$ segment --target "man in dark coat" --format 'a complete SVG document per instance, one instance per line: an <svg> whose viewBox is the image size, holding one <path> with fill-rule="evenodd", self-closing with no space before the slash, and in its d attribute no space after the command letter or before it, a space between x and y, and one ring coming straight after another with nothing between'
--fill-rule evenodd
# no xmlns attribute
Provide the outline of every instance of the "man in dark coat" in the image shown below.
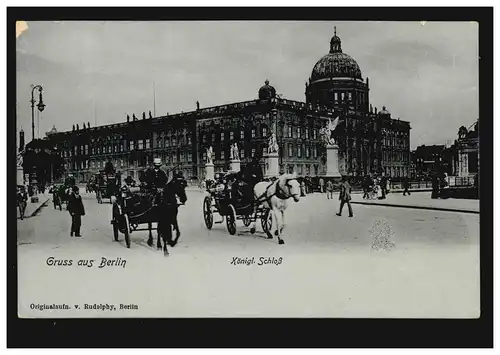
<svg viewBox="0 0 500 355"><path fill-rule="evenodd" d="M245 168L243 174L243 179L247 184L251 186L252 190L257 183L263 180L263 173L262 168L260 164L260 160L261 158L260 154L255 154L255 155L252 160Z"/></svg>
<svg viewBox="0 0 500 355"><path fill-rule="evenodd" d="M72 191L70 195L68 200L67 209L71 216L72 217L71 230L70 236L81 237L80 229L81 227L81 216L85 216L85 210L83 204L82 199L80 195L78 186L73 186Z"/></svg>
<svg viewBox="0 0 500 355"><path fill-rule="evenodd" d="M69 174L67 178L65 180L65 186L67 187L71 187L76 185L76 181L72 174Z"/></svg>
<svg viewBox="0 0 500 355"><path fill-rule="evenodd" d="M403 196L406 196L406 193L408 193L408 195L412 195L411 194L409 190L410 186L410 182L408 177L405 177L403 181L403 186L404 190L403 192Z"/></svg>
<svg viewBox="0 0 500 355"><path fill-rule="evenodd" d="M337 216L341 216L342 211L344 204L346 204L347 203L349 211L349 217L354 217L353 211L350 203L351 197L351 187L345 176L343 176L340 185L339 184L340 191L339 195L340 205L339 213L337 213Z"/></svg>
<svg viewBox="0 0 500 355"><path fill-rule="evenodd" d="M238 174L237 180L239 180L232 185L232 192L233 196L237 198L237 200L244 200L249 203L250 203L253 198L253 189L255 185L259 182L263 180L263 175L262 168L260 164L260 155L256 154L253 158L251 162Z"/></svg>
<svg viewBox="0 0 500 355"><path fill-rule="evenodd" d="M165 172L161 168L162 163L160 158L155 158L153 164L153 168L148 169L146 173L146 183L149 189L163 189L167 182L168 182L168 178Z"/></svg>
<svg viewBox="0 0 500 355"><path fill-rule="evenodd" d="M387 190L387 177L384 175L383 175L380 180L380 186L379 184L382 194L382 195L380 199L384 199L386 198Z"/></svg>
<svg viewBox="0 0 500 355"><path fill-rule="evenodd" d="M437 173L432 173L432 177L431 175L432 181L432 189L431 198L434 199L440 198L439 197L439 179Z"/></svg>

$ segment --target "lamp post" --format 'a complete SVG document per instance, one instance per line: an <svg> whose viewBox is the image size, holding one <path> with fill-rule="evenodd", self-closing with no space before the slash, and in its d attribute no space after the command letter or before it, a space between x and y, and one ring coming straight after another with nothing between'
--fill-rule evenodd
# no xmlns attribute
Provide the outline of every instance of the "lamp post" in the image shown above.
<svg viewBox="0 0 500 355"><path fill-rule="evenodd" d="M31 93L31 98L30 103L31 101L32 115L32 142L35 138L34 134L35 128L34 114L35 112L35 105L36 101L34 97L34 93L37 88L39 92L39 101L37 105L36 105L38 109L41 113L44 109L45 105L43 102L42 93L43 89L41 85L31 85L32 90ZM37 183L36 168L36 164L33 168L31 183L33 186L33 196L31 196L31 202L34 203L38 202L39 199L37 195Z"/></svg>
<svg viewBox="0 0 500 355"><path fill-rule="evenodd" d="M284 127L285 123L284 119L281 118L278 123L279 131L278 140L279 138L279 151L280 157L279 155L280 161L279 160L280 168L280 173L286 173L285 168L284 170L283 157L285 152L284 137L285 132L284 131Z"/></svg>
<svg viewBox="0 0 500 355"><path fill-rule="evenodd" d="M34 140L35 121L34 120L35 105L36 101L34 97L34 93L37 88L39 91L39 101L37 105L36 105L39 111L42 112L46 106L43 102L42 94L43 90L42 86L40 85L31 85L32 89L31 94L31 98L30 103L31 101L32 115L32 140Z"/></svg>

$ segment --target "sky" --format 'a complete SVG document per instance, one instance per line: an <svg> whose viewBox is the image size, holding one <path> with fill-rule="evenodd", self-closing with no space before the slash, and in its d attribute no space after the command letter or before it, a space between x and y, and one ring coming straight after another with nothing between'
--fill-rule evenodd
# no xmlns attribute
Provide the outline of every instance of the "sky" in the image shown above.
<svg viewBox="0 0 500 355"><path fill-rule="evenodd" d="M267 78L283 98L305 102L305 85L316 62L328 53L334 25L342 42L343 52L354 58L360 66L363 77L370 80L370 103L380 110L384 104L394 117L411 123L410 145L413 150L419 145L445 144L447 140L456 139L459 126L472 126L479 114L478 91L478 24L473 22L417 22L233 21L175 22L61 21L56 22L28 22L28 29L17 38L16 58L17 96L17 128L25 131L27 141L31 140L31 84L42 85L45 110L35 117L35 135L43 136L55 125L58 131L71 130L73 124L90 122L91 126L125 122L127 114L139 117L153 109L153 85L156 93L156 116L195 110L197 100L201 108L256 99L258 90Z"/></svg>

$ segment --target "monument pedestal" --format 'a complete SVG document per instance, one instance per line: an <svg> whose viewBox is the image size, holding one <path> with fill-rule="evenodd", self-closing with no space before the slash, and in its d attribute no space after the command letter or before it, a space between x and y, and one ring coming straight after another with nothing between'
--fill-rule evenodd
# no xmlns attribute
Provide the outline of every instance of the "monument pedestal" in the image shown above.
<svg viewBox="0 0 500 355"><path fill-rule="evenodd" d="M279 156L278 152L272 152L274 153L269 153L267 156L266 173L266 177L278 177L279 175Z"/></svg>
<svg viewBox="0 0 500 355"><path fill-rule="evenodd" d="M23 168L22 166L17 166L17 174L16 178L17 182L17 185L25 185L24 181L24 177Z"/></svg>
<svg viewBox="0 0 500 355"><path fill-rule="evenodd" d="M241 163L239 159L237 160L231 160L230 163L230 168L232 172L239 172L240 170L240 165Z"/></svg>
<svg viewBox="0 0 500 355"><path fill-rule="evenodd" d="M212 163L207 163L205 166L205 180L214 180L214 164Z"/></svg>
<svg viewBox="0 0 500 355"><path fill-rule="evenodd" d="M327 148L327 163L326 161L327 168L325 176L329 178L341 178L341 175L339 171L339 164L338 145L334 144L335 145L327 145L326 150Z"/></svg>

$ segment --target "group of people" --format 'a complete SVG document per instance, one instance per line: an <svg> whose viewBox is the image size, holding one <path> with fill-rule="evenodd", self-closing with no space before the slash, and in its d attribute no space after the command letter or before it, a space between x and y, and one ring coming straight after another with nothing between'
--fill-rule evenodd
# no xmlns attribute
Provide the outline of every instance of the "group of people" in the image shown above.
<svg viewBox="0 0 500 355"><path fill-rule="evenodd" d="M376 176L367 175L362 182L362 186L364 194L363 195L363 199L370 199L372 194L378 199L386 199L386 195L390 192L390 178L383 176L378 177Z"/></svg>
<svg viewBox="0 0 500 355"><path fill-rule="evenodd" d="M256 184L264 179L263 171L260 162L260 155L256 154L248 165L242 170L229 175L217 174L214 177L215 181L208 184L207 188L212 188L218 192L228 191L235 200L240 203L251 203L253 199L253 189Z"/></svg>

